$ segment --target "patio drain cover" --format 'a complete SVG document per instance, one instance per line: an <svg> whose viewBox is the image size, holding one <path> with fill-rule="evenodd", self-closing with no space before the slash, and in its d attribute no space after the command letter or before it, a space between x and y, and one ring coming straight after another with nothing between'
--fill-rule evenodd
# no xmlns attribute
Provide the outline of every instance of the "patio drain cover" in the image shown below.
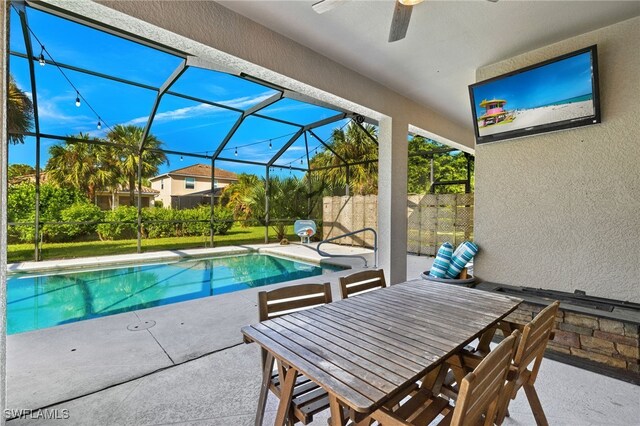
<svg viewBox="0 0 640 426"><path fill-rule="evenodd" d="M148 329L156 325L156 322L152 320L144 320L146 321L142 321L128 325L127 328L130 331L140 331Z"/></svg>

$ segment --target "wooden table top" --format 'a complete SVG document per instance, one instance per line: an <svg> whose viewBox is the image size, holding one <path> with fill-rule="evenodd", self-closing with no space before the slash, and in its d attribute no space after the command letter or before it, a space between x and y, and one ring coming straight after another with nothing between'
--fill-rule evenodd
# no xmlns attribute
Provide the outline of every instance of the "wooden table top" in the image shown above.
<svg viewBox="0 0 640 426"><path fill-rule="evenodd" d="M450 285L445 285L422 280L415 280L378 290L241 328L246 340L257 343L286 364L293 366L354 410L364 413L373 411L408 385L416 381L450 355L465 346L515 309L521 303L521 299Z"/></svg>

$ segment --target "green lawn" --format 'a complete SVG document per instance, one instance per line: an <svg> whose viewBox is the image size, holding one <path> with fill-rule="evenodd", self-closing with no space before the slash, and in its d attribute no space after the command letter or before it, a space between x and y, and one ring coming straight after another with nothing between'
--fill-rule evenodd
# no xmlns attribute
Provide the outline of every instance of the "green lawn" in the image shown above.
<svg viewBox="0 0 640 426"><path fill-rule="evenodd" d="M42 243L42 260L61 259L95 256L136 253L137 249L137 240L101 241L90 241L67 243ZM180 249L204 247L209 244L209 237L179 237L148 239L142 239L142 252L148 252L171 249ZM226 235L214 235L214 247L224 246L257 243L264 243L264 227L249 227L243 228L235 225ZM8 249L8 262L31 261L34 257L34 246L30 244L9 244ZM275 232L270 228L269 238L270 242L276 242ZM298 237L292 233L287 237L291 241L296 241Z"/></svg>

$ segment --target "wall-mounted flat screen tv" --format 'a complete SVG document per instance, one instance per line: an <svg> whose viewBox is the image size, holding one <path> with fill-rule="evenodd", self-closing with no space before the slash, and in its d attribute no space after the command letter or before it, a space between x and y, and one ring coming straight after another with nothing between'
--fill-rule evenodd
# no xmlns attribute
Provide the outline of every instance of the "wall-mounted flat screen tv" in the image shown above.
<svg viewBox="0 0 640 426"><path fill-rule="evenodd" d="M600 122L600 109L598 87L597 49L594 45L589 47L484 81L469 86L476 139L477 144L484 143L593 124Z"/></svg>

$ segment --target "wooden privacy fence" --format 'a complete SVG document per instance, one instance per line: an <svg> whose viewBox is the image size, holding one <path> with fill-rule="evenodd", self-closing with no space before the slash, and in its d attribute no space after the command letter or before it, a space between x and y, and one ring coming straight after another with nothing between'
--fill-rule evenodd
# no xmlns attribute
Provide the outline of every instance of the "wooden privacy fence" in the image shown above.
<svg viewBox="0 0 640 426"><path fill-rule="evenodd" d="M438 248L442 243L447 241L456 246L464 240L469 240L473 238L473 208L474 198L473 194L418 194L408 196L408 244L407 251L411 253L434 256ZM326 239L366 227L377 229L377 195L368 195L366 196L339 196L323 198L323 238ZM363 246L372 246L374 237L369 232L354 236L342 238L334 242L339 244Z"/></svg>

